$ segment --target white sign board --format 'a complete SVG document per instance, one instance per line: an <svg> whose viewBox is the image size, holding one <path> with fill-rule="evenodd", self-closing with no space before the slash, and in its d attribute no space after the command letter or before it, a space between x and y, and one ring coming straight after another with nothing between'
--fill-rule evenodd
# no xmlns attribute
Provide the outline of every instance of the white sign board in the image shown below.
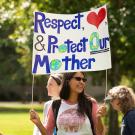
<svg viewBox="0 0 135 135"><path fill-rule="evenodd" d="M86 71L96 71L103 70L111 68L111 63L110 46L108 28L107 15L107 11L106 6L104 6L90 11L74 14L56 14L39 12L35 12L34 19L34 28L33 47L32 74L40 74L61 73L67 72Z"/></svg>

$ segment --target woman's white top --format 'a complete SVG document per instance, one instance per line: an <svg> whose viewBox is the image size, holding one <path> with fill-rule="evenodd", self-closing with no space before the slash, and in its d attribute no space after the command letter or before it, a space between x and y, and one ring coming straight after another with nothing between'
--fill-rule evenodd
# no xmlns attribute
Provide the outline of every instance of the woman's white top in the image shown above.
<svg viewBox="0 0 135 135"><path fill-rule="evenodd" d="M77 109L78 105L79 104L70 104L63 100L62 99L60 107L58 112L57 119L56 121L58 130L57 131L57 135L93 135L91 127L91 124L88 117L86 116L88 115L82 116L78 115ZM48 117L46 125L45 123L45 127L46 129L48 134L46 135L52 135L54 127L55 127L55 121L54 117L51 106L48 113Z"/></svg>

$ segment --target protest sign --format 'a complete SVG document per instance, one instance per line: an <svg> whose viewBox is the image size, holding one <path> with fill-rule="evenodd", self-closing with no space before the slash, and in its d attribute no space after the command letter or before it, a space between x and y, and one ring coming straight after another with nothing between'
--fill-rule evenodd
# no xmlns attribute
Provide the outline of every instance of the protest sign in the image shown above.
<svg viewBox="0 0 135 135"><path fill-rule="evenodd" d="M90 11L74 14L57 14L38 12L34 12L34 27L33 48L32 71L33 74L40 74L61 73L67 72L86 71L96 71L103 70L111 68L111 63L110 46L108 29L107 12L106 5L105 5L97 9L94 9Z"/></svg>

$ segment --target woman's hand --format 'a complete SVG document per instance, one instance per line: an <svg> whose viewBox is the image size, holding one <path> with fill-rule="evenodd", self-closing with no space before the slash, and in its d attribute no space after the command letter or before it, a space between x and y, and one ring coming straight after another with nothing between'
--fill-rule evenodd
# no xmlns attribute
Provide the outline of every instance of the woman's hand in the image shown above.
<svg viewBox="0 0 135 135"><path fill-rule="evenodd" d="M30 110L30 119L39 129L42 135L47 135L47 132L45 128L42 123L41 124L40 118L38 114L35 110L31 109L33 110Z"/></svg>
<svg viewBox="0 0 135 135"><path fill-rule="evenodd" d="M100 105L98 109L97 108L96 117L96 125L95 132L96 130L96 135L103 135L104 131L104 126L101 118L106 115L107 110L106 112L107 109L106 108L105 102L104 104Z"/></svg>
<svg viewBox="0 0 135 135"><path fill-rule="evenodd" d="M100 105L97 111L97 117L101 117L105 116L107 112L107 108L105 104L105 103L101 105Z"/></svg>
<svg viewBox="0 0 135 135"><path fill-rule="evenodd" d="M30 110L30 119L34 124L39 125L37 124L41 123L40 118L38 114L35 110L31 109L33 110Z"/></svg>

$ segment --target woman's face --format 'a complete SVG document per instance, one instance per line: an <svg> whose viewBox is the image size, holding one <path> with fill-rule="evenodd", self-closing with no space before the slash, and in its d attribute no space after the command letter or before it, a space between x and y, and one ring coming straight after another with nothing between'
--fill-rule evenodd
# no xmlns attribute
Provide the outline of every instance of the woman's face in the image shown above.
<svg viewBox="0 0 135 135"><path fill-rule="evenodd" d="M75 73L74 75L69 82L70 88L71 93L78 93L78 94L82 92L84 90L85 86L86 79L85 79L83 74L80 72Z"/></svg>
<svg viewBox="0 0 135 135"><path fill-rule="evenodd" d="M46 88L47 88L48 92L48 96L54 97L58 97L59 96L60 88L60 87L52 77L49 77Z"/></svg>
<svg viewBox="0 0 135 135"><path fill-rule="evenodd" d="M120 104L119 99L114 99L110 101L110 103L112 106L114 110L119 111L120 111Z"/></svg>

